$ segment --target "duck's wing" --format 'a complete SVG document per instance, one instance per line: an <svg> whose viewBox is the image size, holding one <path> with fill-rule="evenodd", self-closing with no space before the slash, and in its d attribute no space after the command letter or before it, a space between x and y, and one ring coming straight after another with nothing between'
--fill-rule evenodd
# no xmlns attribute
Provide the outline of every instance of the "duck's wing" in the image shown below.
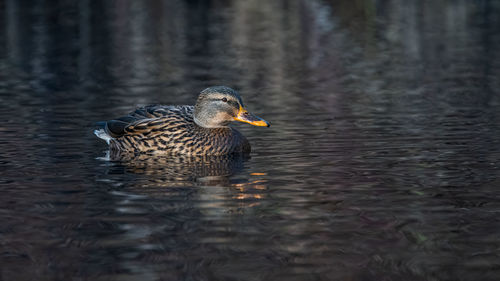
<svg viewBox="0 0 500 281"><path fill-rule="evenodd" d="M156 129L162 128L170 124L186 122L192 121L192 116L194 108L193 106L175 106L153 105L141 107L130 113L126 116L105 122L105 132L114 139L125 135L144 134L145 136Z"/></svg>

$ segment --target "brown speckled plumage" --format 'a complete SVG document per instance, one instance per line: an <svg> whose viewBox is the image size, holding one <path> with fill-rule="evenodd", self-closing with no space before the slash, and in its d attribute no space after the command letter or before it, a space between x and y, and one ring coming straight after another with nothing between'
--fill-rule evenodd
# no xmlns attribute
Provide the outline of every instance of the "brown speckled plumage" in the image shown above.
<svg viewBox="0 0 500 281"><path fill-rule="evenodd" d="M97 136L106 140L109 144L110 150L115 152L134 153L169 154L198 155L222 155L234 153L250 153L250 145L246 138L237 130L227 126L209 128L200 126L194 121L195 111L195 106L175 106L153 105L136 109L135 111L124 117L105 122L105 129L95 131ZM219 93L221 90L209 92L211 100L214 92ZM200 103L201 95L198 102Z"/></svg>

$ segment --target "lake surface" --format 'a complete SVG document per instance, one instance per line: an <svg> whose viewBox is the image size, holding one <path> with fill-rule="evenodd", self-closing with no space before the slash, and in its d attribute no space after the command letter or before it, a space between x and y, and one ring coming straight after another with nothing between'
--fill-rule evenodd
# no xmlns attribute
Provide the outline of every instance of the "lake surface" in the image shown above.
<svg viewBox="0 0 500 281"><path fill-rule="evenodd" d="M63 1L57 2L0 0L0 280L500 280L500 2L496 1L324 1ZM271 122L271 128L234 124L250 140L253 150L249 157L190 158L180 157L136 157L111 161L106 159L106 144L92 134L95 122L118 117L146 104L193 104L200 90L213 85L226 85L239 90L249 110Z"/></svg>

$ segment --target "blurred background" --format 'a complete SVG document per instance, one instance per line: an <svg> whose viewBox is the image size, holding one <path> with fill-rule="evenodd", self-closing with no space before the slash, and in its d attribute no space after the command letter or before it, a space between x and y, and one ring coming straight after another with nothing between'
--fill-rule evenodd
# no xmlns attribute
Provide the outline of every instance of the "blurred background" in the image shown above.
<svg viewBox="0 0 500 281"><path fill-rule="evenodd" d="M500 259L500 166L500 2L489 0L409 1L379 0L331 1L310 0L272 1L180 1L48 1L0 0L0 280L469 280L498 280ZM196 159L177 157L139 157L111 161L105 158L106 145L92 134L94 122L116 118L144 104L194 104L199 91L214 85L225 85L239 90L248 109L273 124L269 129L234 124L252 142L251 156Z"/></svg>

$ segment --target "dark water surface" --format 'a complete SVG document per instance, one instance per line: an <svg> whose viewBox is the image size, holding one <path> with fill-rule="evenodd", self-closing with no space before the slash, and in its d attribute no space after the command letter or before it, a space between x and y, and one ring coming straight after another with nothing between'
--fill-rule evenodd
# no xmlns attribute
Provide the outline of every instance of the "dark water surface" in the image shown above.
<svg viewBox="0 0 500 281"><path fill-rule="evenodd" d="M273 1L52 1L0 1L0 280L500 280L500 1ZM221 84L239 89L249 110L273 123L269 129L235 124L249 139L254 149L249 158L233 157L208 158L144 157L114 161L105 160L106 145L92 134L94 122L117 117L147 103L193 104L200 89Z"/></svg>

